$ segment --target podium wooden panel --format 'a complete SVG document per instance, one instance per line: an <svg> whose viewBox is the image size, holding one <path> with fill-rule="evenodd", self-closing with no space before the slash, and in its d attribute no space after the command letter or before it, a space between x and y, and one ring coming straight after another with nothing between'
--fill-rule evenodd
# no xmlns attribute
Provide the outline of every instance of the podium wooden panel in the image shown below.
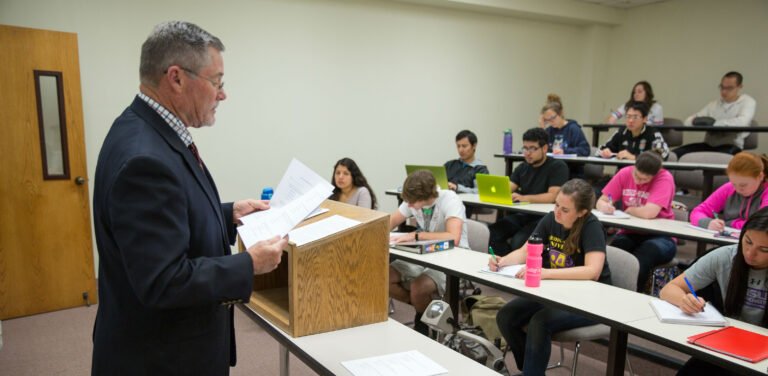
<svg viewBox="0 0 768 376"><path fill-rule="evenodd" d="M356 226L310 243L300 246L290 242L277 269L267 274L254 276L254 286L250 301L247 305L290 335L297 337L373 323L386 321L388 317L389 214L329 200L320 205L330 211L304 221L297 228L335 215L339 215L362 222Z"/></svg>

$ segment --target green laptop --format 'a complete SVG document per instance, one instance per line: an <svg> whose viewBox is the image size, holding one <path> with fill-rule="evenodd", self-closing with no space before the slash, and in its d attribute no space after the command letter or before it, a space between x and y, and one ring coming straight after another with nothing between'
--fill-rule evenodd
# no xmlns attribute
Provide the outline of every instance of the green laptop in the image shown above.
<svg viewBox="0 0 768 376"><path fill-rule="evenodd" d="M414 165L405 165L406 171L408 176L415 171L420 170L426 170L430 171L433 175L439 187L444 190L448 190L448 183L446 170L444 166Z"/></svg>
<svg viewBox="0 0 768 376"><path fill-rule="evenodd" d="M509 177L485 174L476 174L476 178L479 196L479 200L482 202L492 203L508 205L513 205L510 189L510 182Z"/></svg>

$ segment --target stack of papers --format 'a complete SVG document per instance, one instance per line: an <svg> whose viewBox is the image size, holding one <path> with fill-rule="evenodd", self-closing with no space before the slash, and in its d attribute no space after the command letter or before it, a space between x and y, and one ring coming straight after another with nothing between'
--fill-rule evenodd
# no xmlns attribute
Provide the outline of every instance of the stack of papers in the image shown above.
<svg viewBox="0 0 768 376"><path fill-rule="evenodd" d="M241 218L243 225L238 228L238 232L246 248L260 241L269 239L275 236L284 237L298 224L316 210L322 202L332 194L333 186L298 160L293 159L281 180L270 203L270 210L257 212Z"/></svg>
<svg viewBox="0 0 768 376"><path fill-rule="evenodd" d="M667 323L712 326L723 326L727 325L727 321L718 310L708 303L705 306L703 312L696 313L691 315L683 312L680 308L666 301L658 299L652 299L650 303L654 311L661 322Z"/></svg>
<svg viewBox="0 0 768 376"><path fill-rule="evenodd" d="M439 375L449 373L446 369L417 350L391 354L341 362L344 367L356 376L428 376Z"/></svg>

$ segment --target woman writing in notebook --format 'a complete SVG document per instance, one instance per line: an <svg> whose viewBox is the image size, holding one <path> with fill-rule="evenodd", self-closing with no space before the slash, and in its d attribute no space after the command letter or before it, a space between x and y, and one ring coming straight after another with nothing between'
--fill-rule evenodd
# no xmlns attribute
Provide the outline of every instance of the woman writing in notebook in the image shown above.
<svg viewBox="0 0 768 376"><path fill-rule="evenodd" d="M371 209L375 209L377 206L376 198L365 177L355 162L355 161L349 158L342 158L335 164L332 182L334 189L329 199Z"/></svg>
<svg viewBox="0 0 768 376"><path fill-rule="evenodd" d="M737 229L741 229L748 218L760 209L768 205L768 158L764 155L760 156L747 152L742 152L735 155L730 161L726 170L730 183L721 186L691 212L690 221L692 225L716 231L723 231L726 226Z"/></svg>
<svg viewBox="0 0 768 376"><path fill-rule="evenodd" d="M555 94L549 94L540 114L539 121L540 127L545 129L549 137L549 150L554 154L575 154L579 156L589 156L590 152L590 146L584 134L580 125L574 120L564 118L563 113L563 106L560 97Z"/></svg>
<svg viewBox="0 0 768 376"><path fill-rule="evenodd" d="M690 283L693 289L699 290L716 283L723 300L723 312L726 316L760 326L768 328L768 318L766 300L768 293L768 208L763 208L752 215L744 225L740 237L739 243L715 249L699 259L682 274L670 282L661 290L660 297L664 300L679 307L682 311L691 314L702 310L706 301L700 297L694 297L687 285L685 279ZM692 358L679 370L678 375L699 375L706 374L729 375L735 374L699 359Z"/></svg>
<svg viewBox="0 0 768 376"><path fill-rule="evenodd" d="M534 233L543 239L543 246L541 279L550 279L594 280L610 284L610 273L606 260L606 242L605 233L601 224L591 212L595 200L594 191L590 184L580 179L573 179L564 184L556 198L554 211L547 214L539 221ZM591 320L570 312L546 306L525 298L519 297L506 304L497 314L497 322L499 329L513 353L517 366L526 376L535 375L544 375L551 352L551 337L554 332L596 324ZM489 261L489 270L495 271L504 266L524 263L527 256L527 244L502 258L491 257ZM525 276L525 267L517 275L518 279Z"/></svg>

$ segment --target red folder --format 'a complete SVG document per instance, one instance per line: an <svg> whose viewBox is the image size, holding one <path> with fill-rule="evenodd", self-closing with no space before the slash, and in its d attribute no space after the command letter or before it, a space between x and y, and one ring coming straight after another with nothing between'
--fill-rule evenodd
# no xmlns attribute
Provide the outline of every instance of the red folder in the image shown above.
<svg viewBox="0 0 768 376"><path fill-rule="evenodd" d="M688 342L721 353L754 363L758 362L764 359L768 358L768 336L741 329L733 326L728 326L723 328L718 329L691 336L687 338Z"/></svg>

